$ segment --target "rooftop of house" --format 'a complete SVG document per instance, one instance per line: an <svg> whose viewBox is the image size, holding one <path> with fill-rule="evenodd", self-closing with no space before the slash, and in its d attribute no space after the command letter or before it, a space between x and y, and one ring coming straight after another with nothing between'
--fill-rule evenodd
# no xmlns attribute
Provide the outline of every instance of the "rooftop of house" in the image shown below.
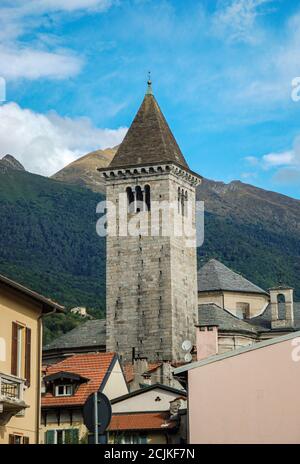
<svg viewBox="0 0 300 464"><path fill-rule="evenodd" d="M58 397L53 394L53 390L47 391L42 397L42 407L45 408L63 406L82 406L85 402L91 393L93 393L104 387L109 373L117 359L116 353L91 353L89 354L80 354L69 357L62 361L47 367L45 380L51 381L56 378L55 374L59 374L62 379L65 374L72 374L72 377L76 376L80 377L81 381L76 388L74 394L70 396L64 396Z"/></svg>
<svg viewBox="0 0 300 464"><path fill-rule="evenodd" d="M127 383L129 383L133 381L135 376L134 368L134 364L130 363L126 363L123 367L124 374L126 379ZM152 374L158 369L162 366L162 362L158 362L156 363L150 363L148 364L148 368L141 374L144 375L150 375Z"/></svg>
<svg viewBox="0 0 300 464"><path fill-rule="evenodd" d="M265 310L260 315L250 319L241 319L232 314L229 310L224 309L215 304L211 303L212 304L203 304L198 306L198 326L205 325L210 326L217 325L219 331L230 332L247 333L256 335L260 333L271 331L275 331L271 326L272 321L271 304L269 304ZM289 330L296 331L300 330L300 303L295 302L294 305L294 326ZM279 304L279 313L284 313L284 304ZM283 329L277 329L282 332Z"/></svg>
<svg viewBox="0 0 300 464"><path fill-rule="evenodd" d="M143 395L153 390L161 390L172 393L176 394L177 396L181 396L185 397L186 396L186 392L184 390L180 390L169 386L158 383L148 386L144 386L143 388L136 390L112 400L111 403L114 404L121 402L133 397Z"/></svg>
<svg viewBox="0 0 300 464"><path fill-rule="evenodd" d="M172 429L177 426L177 422L174 420L170 420L170 412L141 412L143 413L119 414L113 414L112 419L108 431L120 431L124 430L129 431L138 430L159 430Z"/></svg>
<svg viewBox="0 0 300 464"><path fill-rule="evenodd" d="M188 169L187 163L175 139L163 114L152 92L151 82L149 80L148 85L148 89L143 101L128 131L109 167L139 166L153 163L172 162Z"/></svg>
<svg viewBox="0 0 300 464"><path fill-rule="evenodd" d="M253 351L262 349L266 347L270 347L274 345L298 338L300 335L299 331L276 337L253 344L249 346L238 348L240 349L231 350L224 353L212 356L202 360L193 362L177 368L174 372L174 376L178 376L192 369L200 367L217 362L221 361L224 359L230 358L244 354Z"/></svg>
<svg viewBox="0 0 300 464"><path fill-rule="evenodd" d="M41 305L43 313L56 312L65 312L65 308L57 303L48 298L47 298L32 290L14 281L3 275L0 275L0 285L5 288L9 289L17 293L25 296L35 302Z"/></svg>
<svg viewBox="0 0 300 464"><path fill-rule="evenodd" d="M44 347L43 351L46 353L52 350L59 350L76 348L105 346L106 342L106 320L104 319L98 320L89 320L70 331L62 335Z"/></svg>
<svg viewBox="0 0 300 464"><path fill-rule="evenodd" d="M198 274L198 292L223 291L250 293L263 294L268 295L266 291L252 283L241 275L233 271L220 262L215 259L212 259L199 269Z"/></svg>
<svg viewBox="0 0 300 464"><path fill-rule="evenodd" d="M213 304L202 304L198 306L198 325L206 325L208 326L217 325L219 330L226 332L238 332L252 334L257 335L257 327L253 326L250 321L247 322L235 316L230 312L222 308L217 305L212 303Z"/></svg>
<svg viewBox="0 0 300 464"><path fill-rule="evenodd" d="M268 331L272 330L271 326L272 316L271 307L270 303L262 314L256 317L252 318L247 321L257 328L258 332ZM294 302L293 306L294 312L294 325L292 329L296 331L300 330L300 302ZM284 303L279 303L279 314L284 312Z"/></svg>

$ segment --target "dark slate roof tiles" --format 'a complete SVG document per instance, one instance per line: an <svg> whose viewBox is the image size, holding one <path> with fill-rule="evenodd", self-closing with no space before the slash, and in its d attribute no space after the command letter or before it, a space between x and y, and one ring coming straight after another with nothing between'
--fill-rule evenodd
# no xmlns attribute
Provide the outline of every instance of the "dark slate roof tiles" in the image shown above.
<svg viewBox="0 0 300 464"><path fill-rule="evenodd" d="M263 313L260 315L251 319L246 320L257 328L257 330L261 332L263 331L267 331L271 330L271 324L272 318L271 309L271 305L269 304ZM294 327L292 327L296 330L300 330L300 302L294 302ZM280 306L279 313L281 308L283 311L283 308L284 304L280 304Z"/></svg>
<svg viewBox="0 0 300 464"><path fill-rule="evenodd" d="M70 331L62 335L44 347L43 351L46 352L49 350L58 349L67 349L77 347L75 348L104 345L105 347L106 341L106 322L104 319L100 320L93 319L95 320L90 320L82 324Z"/></svg>
<svg viewBox="0 0 300 464"><path fill-rule="evenodd" d="M198 272L198 292L215 291L226 291L241 292L267 294L264 290L249 281L239 274L236 273L215 259L212 259L203 266Z"/></svg>
<svg viewBox="0 0 300 464"><path fill-rule="evenodd" d="M109 167L140 166L151 163L174 162L187 169L188 165L174 137L162 112L154 96L150 94L146 94L142 103L126 135Z"/></svg>
<svg viewBox="0 0 300 464"><path fill-rule="evenodd" d="M256 335L258 330L251 324L240 319L235 316L228 311L220 307L215 304L202 304L198 306L198 325L218 325L218 329L222 331L235 332L244 332Z"/></svg>

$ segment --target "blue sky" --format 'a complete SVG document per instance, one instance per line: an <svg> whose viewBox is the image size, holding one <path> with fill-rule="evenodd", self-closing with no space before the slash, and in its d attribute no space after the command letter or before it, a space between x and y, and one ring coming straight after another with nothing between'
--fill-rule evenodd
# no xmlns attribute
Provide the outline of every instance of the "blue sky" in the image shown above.
<svg viewBox="0 0 300 464"><path fill-rule="evenodd" d="M192 169L209 178L226 182L239 179L245 182L300 198L300 102L292 99L292 81L300 75L300 0L290 0L26 0L1 0L0 5L0 75L6 79L7 99L0 106L0 156L8 152L16 156L28 170L46 175L52 174L74 159L92 150L119 144L144 97L148 69L152 72L154 93Z"/></svg>

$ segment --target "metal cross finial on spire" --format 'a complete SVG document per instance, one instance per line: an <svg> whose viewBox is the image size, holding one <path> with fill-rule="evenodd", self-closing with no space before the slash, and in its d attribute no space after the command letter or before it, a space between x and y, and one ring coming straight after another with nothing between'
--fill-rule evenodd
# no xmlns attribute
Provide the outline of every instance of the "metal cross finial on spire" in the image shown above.
<svg viewBox="0 0 300 464"><path fill-rule="evenodd" d="M147 82L148 86L147 90L146 95L153 95L152 84L151 75L151 71L148 71L148 80Z"/></svg>

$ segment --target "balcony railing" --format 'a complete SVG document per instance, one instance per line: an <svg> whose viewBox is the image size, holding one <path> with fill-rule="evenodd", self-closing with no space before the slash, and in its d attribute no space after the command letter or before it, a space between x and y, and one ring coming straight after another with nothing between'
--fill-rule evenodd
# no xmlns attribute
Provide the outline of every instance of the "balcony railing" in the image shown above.
<svg viewBox="0 0 300 464"><path fill-rule="evenodd" d="M6 425L12 417L16 415L23 416L26 408L29 407L24 401L23 397L25 382L25 380L12 375L6 374L0 372L0 426Z"/></svg>
<svg viewBox="0 0 300 464"><path fill-rule="evenodd" d="M14 402L23 401L24 384L24 380L14 376L7 374L0 373L0 402L6 401L10 401Z"/></svg>

